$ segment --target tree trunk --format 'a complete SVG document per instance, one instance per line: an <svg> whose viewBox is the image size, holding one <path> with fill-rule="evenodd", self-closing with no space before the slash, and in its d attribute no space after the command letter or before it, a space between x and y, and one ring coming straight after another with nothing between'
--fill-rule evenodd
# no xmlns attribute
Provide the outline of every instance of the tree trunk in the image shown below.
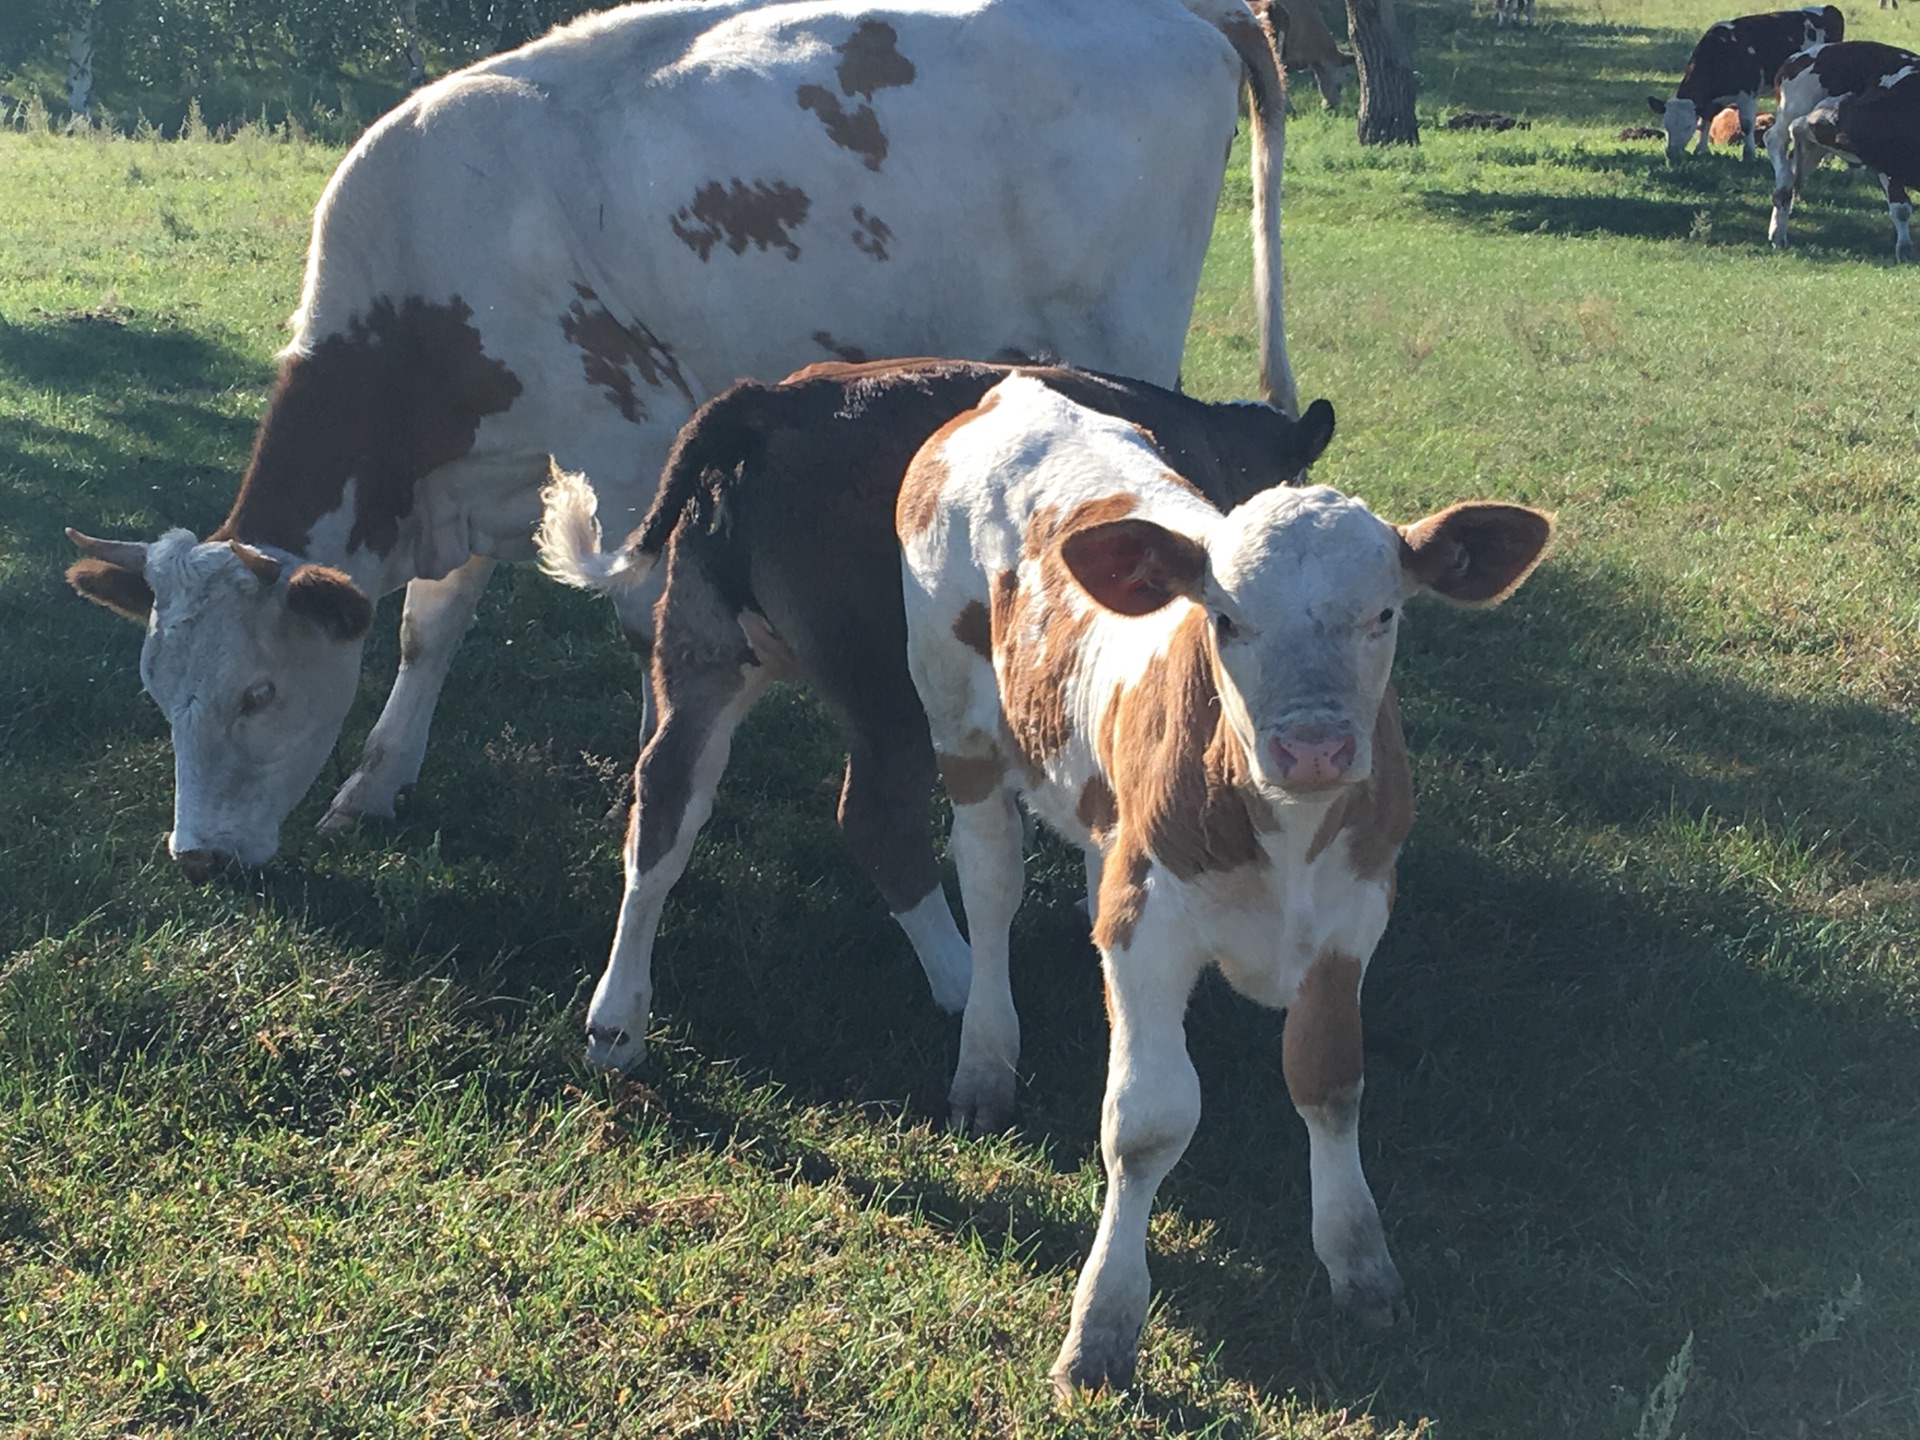
<svg viewBox="0 0 1920 1440"><path fill-rule="evenodd" d="M75 116L90 118L93 86L93 27L99 0L84 0L72 7L68 41L68 58L66 97L70 110Z"/></svg>
<svg viewBox="0 0 1920 1440"><path fill-rule="evenodd" d="M418 0L404 0L401 11L401 25L403 36L403 55L407 65L407 87L409 91L419 88L426 80L424 57L419 43Z"/></svg>
<svg viewBox="0 0 1920 1440"><path fill-rule="evenodd" d="M1346 0L1352 46L1358 59L1360 97L1357 128L1360 144L1418 143L1419 137L1415 108L1416 82L1408 51L1396 21L1393 0Z"/></svg>

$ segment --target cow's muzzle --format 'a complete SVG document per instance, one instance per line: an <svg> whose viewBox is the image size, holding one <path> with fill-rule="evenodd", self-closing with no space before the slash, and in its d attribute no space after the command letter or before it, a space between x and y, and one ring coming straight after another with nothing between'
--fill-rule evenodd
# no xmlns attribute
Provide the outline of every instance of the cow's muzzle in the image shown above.
<svg viewBox="0 0 1920 1440"><path fill-rule="evenodd" d="M205 884L226 871L234 864L234 856L224 851L208 848L201 848L174 852L172 857L183 874L193 884Z"/></svg>
<svg viewBox="0 0 1920 1440"><path fill-rule="evenodd" d="M1325 722L1314 722L1289 727L1274 733L1267 739L1269 756L1283 786L1290 791L1315 791L1343 783L1347 778L1357 754L1357 738L1350 726Z"/></svg>

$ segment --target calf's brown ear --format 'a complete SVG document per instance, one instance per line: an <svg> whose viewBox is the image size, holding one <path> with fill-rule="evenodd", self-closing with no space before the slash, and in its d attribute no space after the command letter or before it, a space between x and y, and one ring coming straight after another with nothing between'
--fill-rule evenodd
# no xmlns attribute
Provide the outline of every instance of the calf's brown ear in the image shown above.
<svg viewBox="0 0 1920 1440"><path fill-rule="evenodd" d="M81 596L103 606L128 619L144 624L148 621L154 602L153 592L142 574L98 558L88 557L77 561L65 571L65 580Z"/></svg>
<svg viewBox="0 0 1920 1440"><path fill-rule="evenodd" d="M1101 605L1122 615L1137 616L1152 613L1177 596L1199 598L1206 570L1206 551L1198 542L1146 520L1124 519L1076 530L1059 543L1062 560L1079 584Z"/></svg>
<svg viewBox="0 0 1920 1440"><path fill-rule="evenodd" d="M287 581L286 600L290 612L315 625L337 640L349 641L363 637L371 626L373 606L368 596L344 573L326 566L307 564L296 569Z"/></svg>
<svg viewBox="0 0 1920 1440"><path fill-rule="evenodd" d="M1468 605L1496 603L1522 583L1546 551L1554 527L1550 516L1527 507L1490 502L1465 502L1400 528L1402 568L1414 582L1449 600Z"/></svg>

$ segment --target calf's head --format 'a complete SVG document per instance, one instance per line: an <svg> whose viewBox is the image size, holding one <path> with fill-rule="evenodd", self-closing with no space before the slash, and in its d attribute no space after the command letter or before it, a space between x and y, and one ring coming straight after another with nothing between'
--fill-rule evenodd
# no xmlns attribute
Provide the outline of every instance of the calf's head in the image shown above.
<svg viewBox="0 0 1920 1440"><path fill-rule="evenodd" d="M352 700L373 605L347 576L324 566L286 562L237 541L198 543L188 530L174 530L152 543L95 540L70 529L68 534L85 555L66 574L77 592L147 626L140 667L144 686L169 720L175 753L175 812L168 850L191 879L204 880L231 862L263 865L277 850L279 824L321 771Z"/></svg>
<svg viewBox="0 0 1920 1440"><path fill-rule="evenodd" d="M1516 505L1468 501L1398 528L1376 517L1363 503L1326 487L1263 492L1225 516L1204 543L1141 519L1124 518L1075 530L1059 541L1064 566L1096 602L1123 615L1145 615L1182 596L1207 609L1207 639L1222 710L1257 785L1275 799L1311 799L1370 776L1373 726L1388 681L1402 605L1421 590L1470 606L1495 603L1519 586L1544 552L1553 524L1545 514Z"/></svg>
<svg viewBox="0 0 1920 1440"><path fill-rule="evenodd" d="M1660 119L1665 135L1665 150L1669 160L1678 160L1684 155L1687 145L1695 138L1700 120L1699 111L1694 101L1677 97L1665 100L1649 96L1648 101L1650 109Z"/></svg>

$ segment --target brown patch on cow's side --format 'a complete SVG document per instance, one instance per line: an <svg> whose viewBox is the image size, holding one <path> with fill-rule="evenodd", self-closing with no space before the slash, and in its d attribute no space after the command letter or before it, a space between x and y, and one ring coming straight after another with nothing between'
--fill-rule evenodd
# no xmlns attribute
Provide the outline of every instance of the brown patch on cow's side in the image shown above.
<svg viewBox="0 0 1920 1440"><path fill-rule="evenodd" d="M921 446L903 479L895 509L896 530L900 539L909 540L922 533L934 522L948 478L948 470L941 452L948 438L961 427L991 410L998 400L997 394L989 392L978 406L955 415L932 434Z"/></svg>
<svg viewBox="0 0 1920 1440"><path fill-rule="evenodd" d="M868 169L878 172L890 148L872 107L864 103L850 113L843 107L840 98L824 87L816 85L802 85L795 94L801 108L816 114L833 143L862 157Z"/></svg>
<svg viewBox="0 0 1920 1440"><path fill-rule="evenodd" d="M1368 879L1390 878L1400 846L1410 831L1414 815L1414 799L1408 758L1395 690L1389 683L1374 724L1372 772L1366 781L1347 789L1329 808L1306 851L1305 860L1312 864L1342 833L1349 837L1349 856L1359 877Z"/></svg>
<svg viewBox="0 0 1920 1440"><path fill-rule="evenodd" d="M521 382L503 362L486 355L470 309L457 295L443 305L410 296L397 304L384 296L343 330L284 363L232 511L208 540L240 540L304 554L315 522L340 507L349 481L355 482L354 515L347 549L369 547L383 556L393 548L401 520L411 514L416 483L438 467L469 453L482 418L505 411L522 391Z"/></svg>
<svg viewBox="0 0 1920 1440"><path fill-rule="evenodd" d="M813 341L843 361L852 364L865 363L870 358L858 347L838 342L829 331L820 330L813 333ZM787 382L808 378L813 374L815 367L806 367L787 378ZM824 364L831 362L818 362Z"/></svg>
<svg viewBox="0 0 1920 1440"><path fill-rule="evenodd" d="M736 177L727 185L715 179L697 190L693 202L677 211L669 222L675 234L705 262L721 242L736 255L742 254L750 243L762 251L777 249L789 260L798 260L801 250L788 231L805 223L811 204L808 194L785 182L757 180L749 184Z"/></svg>
<svg viewBox="0 0 1920 1440"><path fill-rule="evenodd" d="M849 97L861 93L871 100L878 89L905 87L916 79L916 68L897 49L897 31L887 22L868 19L862 21L838 50L842 58L835 71L843 93Z"/></svg>
<svg viewBox="0 0 1920 1440"><path fill-rule="evenodd" d="M560 322L564 336L581 350L583 372L588 382L606 389L607 397L628 421L638 423L646 419L649 411L636 392L634 376L655 391L671 384L691 405L694 399L670 349L643 325L621 323L601 304L592 288L575 283L578 296Z"/></svg>
<svg viewBox="0 0 1920 1440"><path fill-rule="evenodd" d="M992 633L989 615L985 606L977 600L971 600L964 606L951 627L953 636L985 659L992 659Z"/></svg>
<svg viewBox="0 0 1920 1440"><path fill-rule="evenodd" d="M1005 765L999 756L977 757L959 756L936 752L936 761L950 799L956 805L976 804L989 798L998 790L1005 772Z"/></svg>
<svg viewBox="0 0 1920 1440"><path fill-rule="evenodd" d="M892 239L892 231L885 223L859 206L854 206L853 213L857 228L852 232L852 240L856 247L878 261L885 261L889 258L886 246Z"/></svg>
<svg viewBox="0 0 1920 1440"><path fill-rule="evenodd" d="M1092 936L1094 944L1104 952L1128 949L1146 900L1145 882L1151 862L1144 849L1134 848L1124 852L1118 846L1107 853L1102 870L1097 910Z"/></svg>
<svg viewBox="0 0 1920 1440"><path fill-rule="evenodd" d="M1364 1071L1359 996L1362 966L1357 957L1330 952L1318 956L1303 978L1293 1004L1288 1007L1282 1038L1283 1073L1292 1103L1301 1108L1321 1106L1361 1082Z"/></svg>
<svg viewBox="0 0 1920 1440"><path fill-rule="evenodd" d="M1102 842L1117 820L1117 807L1114 793L1104 777L1097 772L1086 781L1077 802L1075 816L1097 842Z"/></svg>

